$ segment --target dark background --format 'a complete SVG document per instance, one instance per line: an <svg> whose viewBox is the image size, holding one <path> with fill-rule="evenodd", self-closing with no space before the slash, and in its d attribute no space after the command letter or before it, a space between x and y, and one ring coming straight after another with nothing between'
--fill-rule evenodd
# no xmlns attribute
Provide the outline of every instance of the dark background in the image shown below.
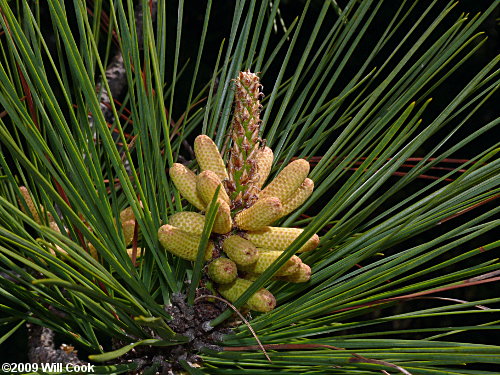
<svg viewBox="0 0 500 375"><path fill-rule="evenodd" d="M425 118L432 119L440 112L479 70L489 62L498 53L499 39L498 29L495 20L499 15L499 7L481 28L489 38L478 52L445 82L432 96L434 100L425 114ZM199 82L205 82L211 79L221 40L229 34L232 18L232 0L217 0L212 7L212 21L207 38L204 55L199 73ZM205 7L205 1L190 0L185 3L180 66L188 57L194 62L202 29ZM416 329L431 326L463 325L466 318L468 325L479 324L496 319L491 314L486 318L482 315L470 315L444 318L437 325L435 318L407 320L399 322L387 323L387 327L377 326L376 330L407 328L409 324ZM0 358L3 362L27 362L26 329L20 329L17 334L1 345ZM386 1L361 45L373 46L399 5L400 1ZM441 296L466 300L475 300L500 296L499 284L488 284L480 286L464 288L441 294ZM458 139L498 117L498 100L489 100L478 114L454 138ZM462 0L448 18L448 23L443 21L439 30L445 31L454 20L463 12L473 14L486 8L491 1ZM323 2L319 0L312 1L311 12L303 28L304 38L300 38L290 64L292 68L298 61L308 39L308 32L314 25L315 19L314 15L321 9ZM496 344L500 344L500 339L488 331L475 331L448 336L445 340ZM489 134L476 140L466 148L459 151L454 157L461 158L472 157L498 140ZM283 0L280 8L283 19L288 26L301 12L305 1L291 0ZM442 233L444 229L450 229L477 215L479 211L488 208L484 207L471 213L446 223L435 232L430 231L413 241L413 245L430 240L437 232ZM441 305L439 301L418 300L399 304L392 308L394 313ZM495 235L491 233L466 244L456 252L466 251L496 240ZM188 68L176 89L179 99L188 96L191 72ZM171 2L168 9L172 19L169 23L171 39L167 42L172 46L176 44L174 39L177 11L175 2ZM264 91L272 89L279 65L274 65L263 79ZM413 15L404 26L408 29L427 5L428 1L421 1ZM345 71L345 81L340 80L337 87L342 87L356 70L355 61ZM427 180L419 180L404 193L411 194L427 184ZM356 59L361 62L370 51L369 47L365 49L358 48ZM184 103L178 102L174 114L175 119L184 109ZM278 23L278 33L272 37L272 43L280 39L282 30ZM415 156L424 155L432 146L432 141ZM50 28L46 27L46 40L54 42L50 34ZM406 244L402 244L391 251L407 248ZM447 2L443 1L435 9L442 9ZM482 260L491 259L492 254L485 254ZM324 22L326 30L334 20ZM410 338L422 338L427 336L416 334ZM443 133L437 133L435 140L441 139ZM395 197L388 205L397 202L399 197ZM342 8L346 1L337 1ZM394 48L395 44L387 46L387 50ZM433 18L435 11L429 15L429 19ZM470 261L475 264L479 260L475 259ZM69 342L63 337L60 342ZM487 365L477 367L487 369ZM272 44L267 50L272 50Z"/></svg>

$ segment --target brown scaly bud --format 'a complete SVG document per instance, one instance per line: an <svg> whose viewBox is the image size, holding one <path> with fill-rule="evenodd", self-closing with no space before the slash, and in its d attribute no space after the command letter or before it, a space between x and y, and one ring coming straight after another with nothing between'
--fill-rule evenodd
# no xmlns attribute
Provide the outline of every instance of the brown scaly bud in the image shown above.
<svg viewBox="0 0 500 375"><path fill-rule="evenodd" d="M202 171L208 170L214 172L221 179L219 180L224 180L228 178L228 175L223 160L217 147L213 141L208 136L204 135L199 135L195 140L194 146L194 150L196 157L198 163Z"/></svg>
<svg viewBox="0 0 500 375"><path fill-rule="evenodd" d="M278 250L285 250L303 231L303 229L296 228L274 227L265 227L258 231L247 232L245 237L258 247L260 247ZM314 250L319 244L319 236L315 234L296 252L300 253Z"/></svg>
<svg viewBox="0 0 500 375"><path fill-rule="evenodd" d="M309 162L303 159L299 159L290 163L263 189L259 195L259 198L270 197L277 197L283 202L289 199L292 195L301 185L307 177L310 169Z"/></svg>
<svg viewBox="0 0 500 375"><path fill-rule="evenodd" d="M273 310L276 305L276 299L267 289L262 288L249 298L246 305L249 309L260 312L267 312ZM238 278L231 283L220 285L218 289L219 293L225 298L231 302L235 302L251 285L253 281Z"/></svg>
<svg viewBox="0 0 500 375"><path fill-rule="evenodd" d="M230 204L230 200L227 194L225 189L222 185L221 181L217 174L209 170L207 170L200 173L197 177L197 190L200 197L207 207L212 200L216 190L218 186L220 186L218 198L220 198L228 204Z"/></svg>
<svg viewBox="0 0 500 375"><path fill-rule="evenodd" d="M159 241L164 248L173 254L182 258L192 261L196 260L199 245L201 238L192 235L192 234L185 232L180 229L167 224L160 227L158 233L158 237ZM213 249L214 247L210 241L205 251L205 260L211 260Z"/></svg>
<svg viewBox="0 0 500 375"><path fill-rule="evenodd" d="M233 117L231 125L231 136L233 144L230 153L230 158L228 163L228 167L230 183L226 186L234 187L234 190L230 191L232 200L242 199L244 206L249 196L246 192L254 184L256 176L256 171L254 167L259 148L260 112L261 108L260 99L262 95L259 77L255 74L248 71L246 72L240 72L238 78L234 79L235 84L234 107Z"/></svg>
<svg viewBox="0 0 500 375"><path fill-rule="evenodd" d="M183 212L179 212L169 217L168 222L171 226L177 227L185 231L199 236L202 234L205 222L205 216L201 214L193 212L185 211Z"/></svg>
<svg viewBox="0 0 500 375"><path fill-rule="evenodd" d="M235 222L236 226L243 230L254 231L259 230L272 223L281 216L282 208L280 200L274 197L268 197L266 198L260 199L252 206L238 213L235 217Z"/></svg>
<svg viewBox="0 0 500 375"><path fill-rule="evenodd" d="M202 211L205 209L205 205L198 195L197 188L197 177L193 172L183 165L178 163L174 163L169 172L171 178L182 196L195 207Z"/></svg>
<svg viewBox="0 0 500 375"><path fill-rule="evenodd" d="M256 262L259 256L259 252L253 243L237 235L232 235L225 239L223 243L223 249L227 256L237 264L242 266L249 265Z"/></svg>
<svg viewBox="0 0 500 375"><path fill-rule="evenodd" d="M214 260L209 264L208 269L208 276L214 281L219 284L227 284L232 282L236 279L237 275L237 266L231 259L221 257Z"/></svg>

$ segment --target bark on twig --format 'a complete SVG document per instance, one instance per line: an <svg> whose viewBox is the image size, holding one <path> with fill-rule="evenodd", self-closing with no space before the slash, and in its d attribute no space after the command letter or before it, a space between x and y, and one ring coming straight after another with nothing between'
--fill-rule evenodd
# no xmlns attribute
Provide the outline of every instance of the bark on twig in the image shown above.
<svg viewBox="0 0 500 375"><path fill-rule="evenodd" d="M80 360L77 356L77 351L71 350L70 346L63 347L56 349L54 342L54 332L50 329L46 327L42 327L29 323L27 324L28 332L28 358L31 363L60 363L76 365L83 365L88 363Z"/></svg>

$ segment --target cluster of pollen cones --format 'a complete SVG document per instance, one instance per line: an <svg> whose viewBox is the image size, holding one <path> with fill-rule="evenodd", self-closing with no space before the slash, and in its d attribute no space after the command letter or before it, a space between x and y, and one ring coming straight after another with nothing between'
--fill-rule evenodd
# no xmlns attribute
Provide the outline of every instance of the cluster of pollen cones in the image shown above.
<svg viewBox="0 0 500 375"><path fill-rule="evenodd" d="M273 152L269 147L261 146L258 138L261 86L256 75L249 72L241 72L235 83L235 106L232 124L232 145L227 168L215 143L206 134L195 138L194 149L200 171L198 175L182 164L175 163L170 169L170 177L183 197L201 212L178 212L169 217L168 223L159 228L158 235L159 241L166 250L182 258L195 261L205 221L204 214L220 186L217 198L218 208L210 240L205 251L205 260L210 262L206 268L208 275L218 286L218 292L225 298L233 302L249 287L258 275L264 272L304 230L297 228L273 227L273 223L301 206L312 193L314 184L308 177L310 166L306 160L298 159L287 165L272 181L265 185L273 162ZM312 269L294 254L275 274L275 278L294 283L307 282L310 277ZM276 304L274 296L263 287L247 301L246 307L254 311L265 312L272 310ZM299 253L315 250L319 243L319 237L315 234L299 249Z"/></svg>
<svg viewBox="0 0 500 375"><path fill-rule="evenodd" d="M212 201L218 188L217 211L209 242L205 250L205 261L210 262L205 269L208 276L216 283L218 292L231 303L237 300L259 275L263 273L292 243L302 233L303 229L270 226L276 221L303 205L314 189L313 181L307 177L310 169L309 163L303 159L296 160L287 165L273 180L266 184L274 159L273 151L259 140L261 87L258 76L249 72L241 72L235 82L235 102L231 136L232 146L226 166L216 145L207 135L200 135L195 139L194 150L200 171L197 175L182 164L175 163L169 170L170 177L183 197L200 212L182 211L170 216L167 224L160 227L158 231L159 242L166 250L179 257L192 261L196 260L205 222L204 214ZM294 254L275 274L274 278L293 283L308 282L312 269ZM19 187L24 202L18 202L25 213L29 213L38 224L50 226L54 230L60 232L59 226L53 216L42 205L36 206L27 187ZM133 240L136 222L132 209L128 206L115 220L115 225L120 226L125 245L129 247ZM248 300L245 307L255 311L264 312L272 310L276 304L274 296L263 287ZM319 237L315 234L299 249L298 253L314 250L319 244ZM67 256L66 251L55 245L50 250L54 255ZM93 258L98 259L97 250L88 242L87 247ZM133 249L127 249L129 256L134 259ZM141 249L136 249L135 256L142 253Z"/></svg>

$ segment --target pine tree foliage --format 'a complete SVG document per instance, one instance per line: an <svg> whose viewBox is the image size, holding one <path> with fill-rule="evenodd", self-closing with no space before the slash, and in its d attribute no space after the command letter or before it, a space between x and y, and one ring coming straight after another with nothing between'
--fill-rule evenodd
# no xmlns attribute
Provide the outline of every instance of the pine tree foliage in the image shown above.
<svg viewBox="0 0 500 375"><path fill-rule="evenodd" d="M292 21L282 14L288 2L244 0L228 2L225 16L231 19L226 38L219 40L215 51L211 33L221 14L214 14L215 2L151 1L0 1L0 330L0 345L26 323L48 327L87 354L103 374L175 368L192 373L227 374L364 374L399 373L418 375L461 374L497 374L500 367L500 346L477 338L498 335L500 296L493 291L469 300L454 299L453 291L479 286L477 290L498 290L500 264L494 254L500 242L491 235L498 231L499 145L491 136L500 119L479 116L499 89L498 56L466 73L471 77L444 103L431 99L457 77L485 44L484 23L498 13L498 3L493 1L477 14L457 14L453 1L399 1L391 14L381 12L384 1L304 1L302 12ZM260 124L252 124L251 142L261 142L273 150L272 178L296 158L309 160L314 191L298 210L280 219L280 226L303 228L302 234L232 303L241 315L220 300L207 278L202 255L216 218L217 203L212 200L203 222L197 255L190 262L166 252L159 242L158 231L175 213L198 210L182 198L167 171L178 162L192 172L201 172L189 146L200 133L210 137L230 161L234 80L242 70L257 72L264 85ZM310 281L292 284L272 277L316 232L321 239L318 249L298 255L312 269ZM277 302L275 310L264 313L250 312L242 307L261 288L271 291ZM122 54L124 92L115 99L106 72L116 50ZM203 21L197 41L186 40L185 17L195 6ZM195 328L195 339L180 328L189 313L205 315L206 325ZM491 142L465 160L456 157L484 138ZM162 356L164 363L135 360L146 353ZM213 57L209 79L203 78L208 56Z"/></svg>

